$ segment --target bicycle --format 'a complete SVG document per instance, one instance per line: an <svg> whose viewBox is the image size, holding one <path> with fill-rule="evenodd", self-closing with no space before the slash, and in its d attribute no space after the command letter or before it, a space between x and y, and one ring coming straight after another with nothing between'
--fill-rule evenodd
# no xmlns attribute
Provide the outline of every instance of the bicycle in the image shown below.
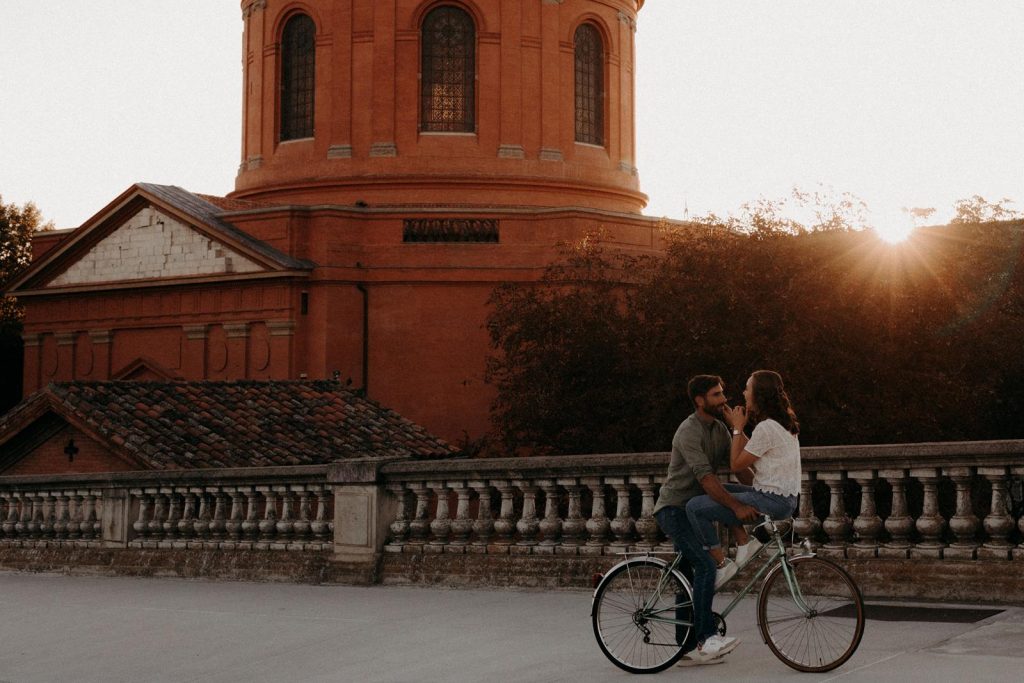
<svg viewBox="0 0 1024 683"><path fill-rule="evenodd" d="M763 639L775 656L790 667L803 672L826 672L841 666L854 654L862 638L865 618L863 600L859 589L845 569L815 555L808 540L801 544L803 551L790 557L784 537L786 524L792 537L792 519L774 521L766 516L756 528L764 528L772 538L738 569L749 566L770 549L774 550L757 572L716 618L719 635L726 635L725 619L763 577L757 604L758 625ZM637 557L628 557L608 570L594 588L591 613L594 632L601 650L616 666L632 673L655 673L671 666L684 655L684 645L692 627L692 588L678 567L683 556L676 554L671 563L650 553Z"/></svg>

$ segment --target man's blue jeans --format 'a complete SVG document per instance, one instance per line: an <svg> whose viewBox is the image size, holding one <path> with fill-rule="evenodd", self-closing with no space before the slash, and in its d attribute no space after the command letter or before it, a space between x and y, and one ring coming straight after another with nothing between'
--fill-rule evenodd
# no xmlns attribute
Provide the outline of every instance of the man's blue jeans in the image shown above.
<svg viewBox="0 0 1024 683"><path fill-rule="evenodd" d="M717 502L708 495L699 495L689 500L686 505L686 516L700 546L703 550L718 548L721 544L713 522L718 522L730 526L740 526L744 523L739 520L729 508ZM758 510L774 519L783 519L791 516L796 508L797 497L766 493L741 484L725 483L724 488L737 500Z"/></svg>
<svg viewBox="0 0 1024 683"><path fill-rule="evenodd" d="M660 528L673 541L676 551L682 554L692 571L686 573L691 582L693 591L693 628L690 635L683 644L685 651L690 651L699 643L716 632L712 608L716 570L714 563L697 538L684 509L676 506L668 506L658 511L655 516Z"/></svg>

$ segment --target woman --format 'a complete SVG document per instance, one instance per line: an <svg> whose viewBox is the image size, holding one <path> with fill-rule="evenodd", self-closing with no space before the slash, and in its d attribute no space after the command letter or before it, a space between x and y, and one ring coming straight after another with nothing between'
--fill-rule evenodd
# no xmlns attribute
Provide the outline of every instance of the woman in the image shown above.
<svg viewBox="0 0 1024 683"><path fill-rule="evenodd" d="M799 425L779 373L760 369L751 375L744 391L746 406L725 410L726 420L732 429L733 436L730 455L730 469L742 480L751 482L750 487L728 486L733 498L775 519L786 518L795 513L800 486L801 467L798 436ZM729 508L716 502L705 494L691 499L686 506L686 513L697 536L718 566L715 589L725 583L762 546L758 540L748 538L741 522ZM735 563L726 559L713 523L717 521L736 528L738 544ZM755 427L748 441L744 432L749 419Z"/></svg>

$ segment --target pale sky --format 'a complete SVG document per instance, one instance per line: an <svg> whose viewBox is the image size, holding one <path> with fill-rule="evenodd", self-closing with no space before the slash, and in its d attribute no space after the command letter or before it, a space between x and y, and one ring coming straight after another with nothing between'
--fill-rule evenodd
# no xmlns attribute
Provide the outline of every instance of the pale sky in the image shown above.
<svg viewBox="0 0 1024 683"><path fill-rule="evenodd" d="M691 215L735 212L744 200L784 197L794 185L813 190L820 183L857 194L867 202L877 222L901 221L900 207L936 207L936 220L946 220L954 200L979 194L992 201L1008 196L1024 206L1024 0L769 0L648 0L638 19L637 131L641 187L650 197L647 215L682 218L686 207ZM176 184L199 193L230 193L239 159L242 22L238 0L0 0L0 194L6 202L34 201L58 227L76 227L136 181Z"/></svg>

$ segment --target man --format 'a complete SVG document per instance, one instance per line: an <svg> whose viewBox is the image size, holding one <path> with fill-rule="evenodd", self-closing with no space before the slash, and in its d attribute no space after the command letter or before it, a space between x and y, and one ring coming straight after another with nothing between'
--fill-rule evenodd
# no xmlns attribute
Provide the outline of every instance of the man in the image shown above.
<svg viewBox="0 0 1024 683"><path fill-rule="evenodd" d="M690 566L693 592L693 627L685 645L690 648L689 654L681 661L680 665L696 665L722 662L720 658L732 651L739 643L737 638L718 636L712 611L712 602L716 581L716 565L693 531L685 511L686 502L697 495L706 494L719 503L731 509L738 519L745 521L757 520L757 510L736 500L717 478L716 471L721 467L728 467L732 435L723 421L726 404L723 382L719 376L697 375L688 382L687 393L696 411L680 424L673 438L670 464L654 512L657 522Z"/></svg>

